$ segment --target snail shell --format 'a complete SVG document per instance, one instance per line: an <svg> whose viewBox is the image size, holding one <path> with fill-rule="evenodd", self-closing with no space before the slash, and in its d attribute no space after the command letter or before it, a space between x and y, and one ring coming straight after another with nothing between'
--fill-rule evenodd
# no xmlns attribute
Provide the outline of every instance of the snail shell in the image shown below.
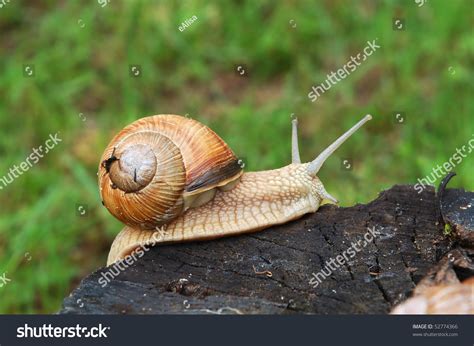
<svg viewBox="0 0 474 346"><path fill-rule="evenodd" d="M472 277L461 283L439 285L427 288L422 293L410 298L398 305L392 310L391 314L470 314L474 314L474 277Z"/></svg>
<svg viewBox="0 0 474 346"><path fill-rule="evenodd" d="M190 208L197 207L206 203L212 199L217 189L231 189L238 181L243 172L234 153L220 137L208 127L192 119L175 115L156 115L140 119L127 126L114 137L103 153L98 173L101 198L105 207L118 219L129 226L145 229L153 229L169 222Z"/></svg>

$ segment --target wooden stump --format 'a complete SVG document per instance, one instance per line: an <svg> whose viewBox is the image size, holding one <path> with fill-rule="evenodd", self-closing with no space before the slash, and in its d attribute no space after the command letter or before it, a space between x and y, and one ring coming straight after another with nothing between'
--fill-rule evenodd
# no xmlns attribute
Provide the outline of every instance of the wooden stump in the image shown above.
<svg viewBox="0 0 474 346"><path fill-rule="evenodd" d="M205 313L256 314L289 314L300 313L327 314L387 314L395 304L407 299L417 284L446 253L454 248L464 251L461 246L469 246L447 235L434 189L430 188L418 195L413 186L393 186L370 203L347 208L325 205L316 213L307 215L299 220L251 234L210 241L158 246L147 251L143 257L122 271L115 267L102 268L85 278L64 302L60 313L157 314L201 314ZM463 232L472 232L474 222L464 221L472 216L471 208L459 210L459 203L471 203L474 212L474 194L451 188L443 193L449 201L443 213L463 226ZM332 258L339 267L334 270L316 286L314 275L322 270ZM374 228L381 233L363 247L364 235ZM359 250L353 257L347 256L349 247L359 240ZM347 258L340 264L335 258L345 252Z"/></svg>

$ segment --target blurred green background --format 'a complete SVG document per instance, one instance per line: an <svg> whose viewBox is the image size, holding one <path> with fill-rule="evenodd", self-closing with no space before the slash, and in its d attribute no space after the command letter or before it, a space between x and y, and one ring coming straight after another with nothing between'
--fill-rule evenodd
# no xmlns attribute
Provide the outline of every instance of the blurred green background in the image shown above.
<svg viewBox="0 0 474 346"><path fill-rule="evenodd" d="M137 118L158 113L186 114L212 127L246 163L245 170L264 170L283 166L290 162L290 119L297 116L300 123L300 147L303 160L310 160L364 115L370 112L375 118L331 157L318 174L328 191L340 200L343 207L367 202L394 184L412 184L451 157L474 133L473 65L474 61L473 1L430 0L421 6L414 1L233 1L112 1L103 7L96 1L11 1L0 9L0 178L21 162L52 133L59 132L63 141L27 172L0 191L0 273L10 280L0 288L0 313L56 312L60 307L62 300L87 274L105 264L108 248L122 226L101 206L96 180L98 162L104 148L116 132ZM375 38L381 47L348 77L334 86L313 103L307 97L311 86L322 83L330 71L336 71ZM474 190L473 159L471 155L455 168L458 175L450 185ZM194 15L199 18L181 33L179 26ZM404 30L393 30L393 18L404 19ZM131 77L129 65L141 65L140 77ZM24 70L26 64L34 64L34 76L28 78ZM397 112L403 112L405 121L400 125L393 116ZM342 161L352 159L352 170L343 170Z"/></svg>

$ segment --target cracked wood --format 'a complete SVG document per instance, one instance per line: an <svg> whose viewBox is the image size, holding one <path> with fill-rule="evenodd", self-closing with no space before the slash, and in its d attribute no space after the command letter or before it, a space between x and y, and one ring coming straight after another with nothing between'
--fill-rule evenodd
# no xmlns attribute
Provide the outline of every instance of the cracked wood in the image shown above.
<svg viewBox="0 0 474 346"><path fill-rule="evenodd" d="M440 221L439 205L433 189L426 189L420 195L410 186L397 185L381 193L378 198L367 204L344 208L328 205L322 206L319 211L292 222L255 233L210 241L158 246L149 250L143 257L110 280L104 288L98 282L111 268L102 268L85 278L64 302L61 313L164 314L226 313L271 314L313 313L320 314L372 314L387 313L395 305L408 298L416 285L443 256L454 247L455 242L443 235L443 225ZM333 272L314 289L309 283L313 273L320 271L328 260L340 254L367 232L367 227L382 227L383 232L346 263ZM448 193L462 195L465 191L452 189ZM271 277L255 272L272 272ZM76 303L80 298L81 306Z"/></svg>

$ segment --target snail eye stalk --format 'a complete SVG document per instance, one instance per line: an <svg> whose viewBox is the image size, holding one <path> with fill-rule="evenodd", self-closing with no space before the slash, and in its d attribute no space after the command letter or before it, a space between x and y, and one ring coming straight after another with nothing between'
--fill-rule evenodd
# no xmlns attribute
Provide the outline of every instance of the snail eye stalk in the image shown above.
<svg viewBox="0 0 474 346"><path fill-rule="evenodd" d="M356 124L337 139L320 154L313 161L309 163L308 168L308 175L315 176L328 157L348 139L352 135L361 127L368 121L372 120L372 115L368 114Z"/></svg>

